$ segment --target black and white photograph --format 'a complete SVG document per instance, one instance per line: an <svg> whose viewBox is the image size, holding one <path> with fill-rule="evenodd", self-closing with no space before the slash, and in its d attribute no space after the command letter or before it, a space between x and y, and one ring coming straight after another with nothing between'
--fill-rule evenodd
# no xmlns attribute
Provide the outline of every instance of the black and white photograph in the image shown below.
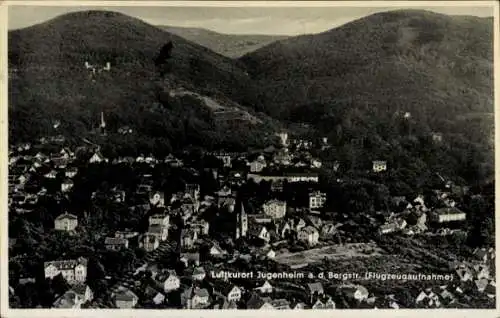
<svg viewBox="0 0 500 318"><path fill-rule="evenodd" d="M2 213L2 316L9 317L23 309L38 309L51 318L65 312L85 314L87 309L128 309L131 316L142 316L157 310L200 310L198 317L215 310L302 310L330 315L355 309L398 311L402 309L496 309L495 188L495 61L498 57L498 4L494 2L381 2L223 2L111 2L51 3L12 1L2 5L5 37L2 105L6 118L2 117Z"/></svg>

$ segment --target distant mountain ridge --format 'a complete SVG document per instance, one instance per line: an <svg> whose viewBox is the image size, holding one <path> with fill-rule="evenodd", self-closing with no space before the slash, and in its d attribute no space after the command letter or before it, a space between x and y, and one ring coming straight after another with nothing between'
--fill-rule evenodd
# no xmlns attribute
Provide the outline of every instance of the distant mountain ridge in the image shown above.
<svg viewBox="0 0 500 318"><path fill-rule="evenodd" d="M358 99L379 103L389 98L400 101L406 105L420 102L420 98L411 91L417 91L435 94L445 91L477 90L486 100L477 99L478 94L472 92L462 95L461 105L466 101L478 103L481 111L492 111L492 80L493 28L491 19L445 15L419 10L402 10L379 13L348 23L340 27L318 34L293 37L270 44L241 58L254 80L259 83L258 87L265 87L269 94L264 94L268 110L280 114L294 106L315 101L336 101Z"/></svg>
<svg viewBox="0 0 500 318"><path fill-rule="evenodd" d="M166 31L208 48L222 55L233 58L237 58L256 50L275 41L284 39L288 36L274 35L248 35L224 34L209 30L200 28L195 28L168 26L157 26Z"/></svg>

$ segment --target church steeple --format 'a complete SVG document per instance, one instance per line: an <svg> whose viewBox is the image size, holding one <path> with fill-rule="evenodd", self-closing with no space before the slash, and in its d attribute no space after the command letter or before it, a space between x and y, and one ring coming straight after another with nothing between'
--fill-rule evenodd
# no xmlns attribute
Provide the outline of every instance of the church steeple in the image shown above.
<svg viewBox="0 0 500 318"><path fill-rule="evenodd" d="M100 126L100 131L102 135L105 135L106 133L106 129L105 131L106 125L106 123L104 118L104 114L105 113L101 112L100 124L99 128Z"/></svg>
<svg viewBox="0 0 500 318"><path fill-rule="evenodd" d="M101 128L105 128L106 126L106 124L104 118L104 114L105 113L101 112L101 121L100 126Z"/></svg>
<svg viewBox="0 0 500 318"><path fill-rule="evenodd" d="M236 225L235 223L236 229L235 238L238 239L241 237L246 237L248 229L248 217L245 210L243 202L240 202L240 210L239 208L236 214Z"/></svg>

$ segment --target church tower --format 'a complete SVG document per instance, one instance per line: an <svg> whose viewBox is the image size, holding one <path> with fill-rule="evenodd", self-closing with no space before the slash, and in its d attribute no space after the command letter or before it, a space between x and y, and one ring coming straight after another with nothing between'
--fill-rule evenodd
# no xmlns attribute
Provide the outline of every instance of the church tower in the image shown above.
<svg viewBox="0 0 500 318"><path fill-rule="evenodd" d="M241 237L246 237L248 229L248 217L245 210L243 203L241 201L239 210L236 214L236 239L238 239Z"/></svg>
<svg viewBox="0 0 500 318"><path fill-rule="evenodd" d="M99 128L100 126L100 131L101 135L106 135L106 129L105 131L106 125L104 117L104 113L102 111L101 113L100 125Z"/></svg>

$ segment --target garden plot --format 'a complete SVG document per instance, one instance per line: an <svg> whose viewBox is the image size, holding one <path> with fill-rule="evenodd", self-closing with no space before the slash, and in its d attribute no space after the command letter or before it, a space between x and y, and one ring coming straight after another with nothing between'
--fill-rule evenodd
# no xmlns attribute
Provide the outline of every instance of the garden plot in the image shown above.
<svg viewBox="0 0 500 318"><path fill-rule="evenodd" d="M313 249L295 253L283 252L277 254L274 260L281 264L291 266L297 266L303 264L312 264L322 262L325 258L332 261L359 257L368 257L379 256L383 254L383 250L373 243L354 243L352 244L342 244Z"/></svg>

